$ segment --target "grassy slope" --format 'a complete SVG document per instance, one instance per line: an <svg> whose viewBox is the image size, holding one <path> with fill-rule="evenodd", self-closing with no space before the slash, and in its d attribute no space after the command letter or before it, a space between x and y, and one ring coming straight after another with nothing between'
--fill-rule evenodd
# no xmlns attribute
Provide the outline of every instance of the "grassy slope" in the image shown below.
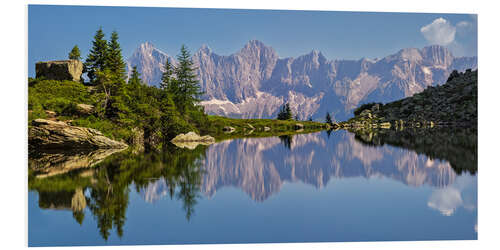
<svg viewBox="0 0 500 250"><path fill-rule="evenodd" d="M98 96L90 91L90 88L77 82L67 81L37 80L31 80L28 93L29 125L33 119L42 118L47 118L45 110L56 111L58 120L72 120L71 125L93 128L99 130L105 135L115 140L126 139L131 136L131 127L127 127L115 123L110 120L99 118L93 115L83 116L79 115L75 112L77 104L82 103L98 106ZM271 119L235 119L218 116L209 115L208 118L210 125L200 131L201 134L208 134L219 140L232 138L273 136L300 133L319 131L327 128L325 123L305 121L296 121L290 120L286 121ZM235 132L227 134L222 131L225 126L230 126L236 128ZM297 131L295 127L297 123L304 125L303 130ZM264 131L264 127L269 127L270 131ZM254 127L253 132L251 128L248 124Z"/></svg>

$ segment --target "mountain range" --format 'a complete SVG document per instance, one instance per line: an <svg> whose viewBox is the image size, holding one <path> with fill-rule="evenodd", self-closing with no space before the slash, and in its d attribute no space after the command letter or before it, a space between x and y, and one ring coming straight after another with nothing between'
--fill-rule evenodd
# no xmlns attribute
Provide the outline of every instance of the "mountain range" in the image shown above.
<svg viewBox="0 0 500 250"><path fill-rule="evenodd" d="M257 40L251 40L240 50L233 54L226 56L216 54L205 44L191 56L196 66L199 81L204 94L201 102L207 113L239 118L274 118L283 104L289 101L292 111L302 120L309 119L322 120L327 112L331 112L336 120L343 120L352 116L352 110L361 104L371 102L388 102L403 98L423 91L426 87L444 84L452 70L463 71L468 68L477 69L477 57L456 57L444 46L434 45L422 48L406 48L380 59L338 60L328 60L321 52L314 50L307 54L294 58L280 58L275 49ZM132 67L136 66L146 84L158 86L160 82L164 64L168 57L176 65L176 59L172 56L164 53L149 42L140 45L127 61L127 68L130 74Z"/></svg>

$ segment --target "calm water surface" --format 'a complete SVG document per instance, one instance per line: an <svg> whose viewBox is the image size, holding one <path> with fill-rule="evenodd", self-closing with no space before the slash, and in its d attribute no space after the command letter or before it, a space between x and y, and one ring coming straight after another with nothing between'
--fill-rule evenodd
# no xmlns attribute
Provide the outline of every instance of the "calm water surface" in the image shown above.
<svg viewBox="0 0 500 250"><path fill-rule="evenodd" d="M136 154L121 152L109 155L105 152L69 156L62 154L30 157L30 165L39 170L48 164L58 167L56 171L43 173L30 170L29 186L28 233L30 246L153 244L228 243L426 240L477 239L477 150L447 145L441 141L408 142L407 140L391 141L369 134L356 135L345 131L335 131L280 137L237 139L225 141L207 147L199 146L194 150L169 147L165 152ZM93 168L86 167L95 164Z"/></svg>

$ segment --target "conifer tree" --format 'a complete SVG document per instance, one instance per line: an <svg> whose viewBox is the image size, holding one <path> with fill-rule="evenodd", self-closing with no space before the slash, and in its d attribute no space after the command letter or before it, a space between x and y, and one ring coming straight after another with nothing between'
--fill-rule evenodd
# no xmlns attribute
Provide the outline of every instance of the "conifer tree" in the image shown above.
<svg viewBox="0 0 500 250"><path fill-rule="evenodd" d="M109 69L113 75L118 85L124 82L126 75L125 64L123 60L121 48L118 42L118 33L114 30L111 35L110 41L108 42L107 49L105 67Z"/></svg>
<svg viewBox="0 0 500 250"><path fill-rule="evenodd" d="M130 78L129 77L128 84L134 85L138 85L141 84L140 74L137 70L137 66L133 66L133 67Z"/></svg>
<svg viewBox="0 0 500 250"><path fill-rule="evenodd" d="M92 47L88 56L85 62L85 70L89 79L91 83L95 83L97 76L97 72L105 70L108 50L108 46L107 42L104 38L104 33L101 26L94 36L94 40L92 43Z"/></svg>
<svg viewBox="0 0 500 250"><path fill-rule="evenodd" d="M286 103L286 104L282 106L278 114L277 120L289 120L293 119L293 114L290 107L289 103Z"/></svg>
<svg viewBox="0 0 500 250"><path fill-rule="evenodd" d="M174 82L175 80L173 77L174 71L175 69L171 62L169 58L167 58L167 59L164 66L164 71L161 78L162 82L160 84L160 88L167 90L172 93L176 93L176 86Z"/></svg>
<svg viewBox="0 0 500 250"><path fill-rule="evenodd" d="M325 122L329 124L332 124L332 120L331 116L329 112L328 111L325 118Z"/></svg>
<svg viewBox="0 0 500 250"><path fill-rule="evenodd" d="M78 46L76 45L75 45L70 52L68 56L69 59L80 60L81 60L81 54Z"/></svg>
<svg viewBox="0 0 500 250"><path fill-rule="evenodd" d="M201 100L199 98L202 93L200 90L199 82L198 82L193 61L191 60L191 56L188 50L185 45L182 45L178 59L179 62L177 67L175 68L176 80L176 88L178 88L176 93L174 93L174 100L181 114L189 107L192 107Z"/></svg>
<svg viewBox="0 0 500 250"><path fill-rule="evenodd" d="M284 120L289 120L293 119L293 114L290 107L289 103L286 103L285 108L285 117L286 119Z"/></svg>

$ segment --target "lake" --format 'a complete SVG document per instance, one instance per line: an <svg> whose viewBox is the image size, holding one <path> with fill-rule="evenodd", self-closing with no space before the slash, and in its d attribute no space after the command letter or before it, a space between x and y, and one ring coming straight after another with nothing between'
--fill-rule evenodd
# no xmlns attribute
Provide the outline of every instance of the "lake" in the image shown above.
<svg viewBox="0 0 500 250"><path fill-rule="evenodd" d="M29 188L28 199L28 246L172 244L300 242L377 241L422 240L477 240L477 131L437 129L430 131L404 131L351 133L343 130L275 137L226 140L209 146L198 146L193 150L168 146L161 152L140 153L126 152L83 152L68 154L61 152L30 154ZM48 166L54 170L42 172Z"/></svg>

